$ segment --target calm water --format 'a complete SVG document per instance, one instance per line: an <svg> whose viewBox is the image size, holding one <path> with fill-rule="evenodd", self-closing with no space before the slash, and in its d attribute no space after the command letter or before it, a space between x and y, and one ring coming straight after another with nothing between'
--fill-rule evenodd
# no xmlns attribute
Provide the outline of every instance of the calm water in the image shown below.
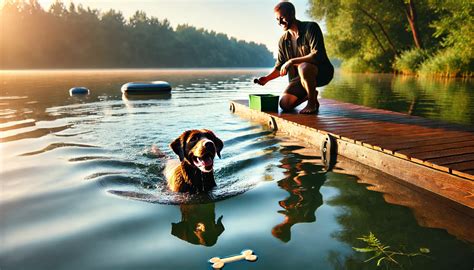
<svg viewBox="0 0 474 270"><path fill-rule="evenodd" d="M258 262L239 262L226 265L226 269L377 269L375 262L363 263L371 255L355 252L351 247L363 247L364 243L357 238L372 232L385 244L396 250L415 252L421 247L430 248L430 255L398 260L405 269L472 269L474 265L473 219L444 206L442 202L413 191L350 161L341 160L334 172L324 173L318 151L232 114L228 110L228 100L247 98L249 93L278 93L285 83L283 79L258 89L250 81L268 70L142 70L94 71L47 71L1 72L0 99L1 162L0 197L0 269L210 269L208 259L215 256L224 257L251 248L259 257ZM322 96L468 125L474 124L474 95L471 81L425 81L413 78L382 75L357 75L339 74L333 83L322 91ZM215 176L218 186L208 197L171 194L167 191L161 172L165 161L152 155L150 149L154 145L172 157L168 144L185 129L206 128L213 130L225 143L221 159L216 160ZM166 80L174 86L173 95L144 99L128 99L121 96L119 89L123 83L142 80ZM92 92L88 97L70 97L67 90L73 86L87 86ZM196 227L205 228L201 236L196 233Z"/></svg>

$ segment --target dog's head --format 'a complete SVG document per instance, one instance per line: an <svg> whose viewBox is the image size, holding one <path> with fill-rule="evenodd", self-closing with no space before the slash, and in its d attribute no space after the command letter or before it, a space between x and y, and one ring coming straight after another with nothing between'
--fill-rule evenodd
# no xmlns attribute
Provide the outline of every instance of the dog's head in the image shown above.
<svg viewBox="0 0 474 270"><path fill-rule="evenodd" d="M181 162L185 161L197 168L201 171L207 173L213 171L213 163L215 155L220 157L220 153L223 147L223 142L218 138L215 135L212 131L205 129L199 130L188 130L184 132L170 144L170 146L174 152L178 155Z"/></svg>

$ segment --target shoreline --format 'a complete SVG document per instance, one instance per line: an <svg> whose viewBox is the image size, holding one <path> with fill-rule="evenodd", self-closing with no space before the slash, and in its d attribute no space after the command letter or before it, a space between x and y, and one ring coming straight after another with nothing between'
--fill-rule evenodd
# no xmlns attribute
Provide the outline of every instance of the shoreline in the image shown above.
<svg viewBox="0 0 474 270"><path fill-rule="evenodd" d="M187 71L185 72L194 71L211 71L215 72L232 71L246 71L253 70L257 71L270 69L273 67L140 67L124 68L120 67L100 68L91 67L93 68L22 68L0 69L0 73L11 73L34 72L56 72L60 73L63 72L94 72L98 71L106 73L113 72L146 72L171 71L180 72ZM439 75L435 74L412 74L393 71L394 72L357 72L346 70L339 67L335 67L335 71L340 73L347 74L381 75L388 75L404 77L423 78L430 78L446 80L460 79L463 80L469 80L474 78L474 72L472 75L452 76Z"/></svg>

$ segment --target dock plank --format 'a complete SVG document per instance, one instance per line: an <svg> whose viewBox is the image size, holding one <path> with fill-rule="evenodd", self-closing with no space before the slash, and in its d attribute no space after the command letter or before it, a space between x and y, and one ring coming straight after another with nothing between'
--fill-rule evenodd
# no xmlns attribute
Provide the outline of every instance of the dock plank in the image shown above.
<svg viewBox="0 0 474 270"><path fill-rule="evenodd" d="M465 161L474 161L474 153L468 153L470 154L459 155L447 157L438 158L434 159L429 159L426 161L432 162L436 164L443 165L448 165L453 163L457 163Z"/></svg>
<svg viewBox="0 0 474 270"><path fill-rule="evenodd" d="M452 142L434 145L421 146L400 150L398 152L408 155L415 155L415 156L420 153L434 151L441 151L451 149L474 146L474 140L468 140L470 141Z"/></svg>
<svg viewBox="0 0 474 270"><path fill-rule="evenodd" d="M450 164L450 166L449 166L451 169L463 172L467 171L474 170L474 161L465 161L463 162Z"/></svg>
<svg viewBox="0 0 474 270"><path fill-rule="evenodd" d="M444 151L434 151L417 153L417 155L412 157L413 159L422 160L433 159L437 158L453 156L457 155L474 153L474 147L460 147L462 148L448 149Z"/></svg>

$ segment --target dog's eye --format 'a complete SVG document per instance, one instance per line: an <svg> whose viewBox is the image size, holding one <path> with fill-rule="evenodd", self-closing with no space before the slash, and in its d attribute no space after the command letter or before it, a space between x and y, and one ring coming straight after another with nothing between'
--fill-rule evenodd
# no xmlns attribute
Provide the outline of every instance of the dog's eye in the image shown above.
<svg viewBox="0 0 474 270"><path fill-rule="evenodd" d="M192 142L196 142L198 139L198 137L194 136L195 137L191 137L189 141Z"/></svg>

